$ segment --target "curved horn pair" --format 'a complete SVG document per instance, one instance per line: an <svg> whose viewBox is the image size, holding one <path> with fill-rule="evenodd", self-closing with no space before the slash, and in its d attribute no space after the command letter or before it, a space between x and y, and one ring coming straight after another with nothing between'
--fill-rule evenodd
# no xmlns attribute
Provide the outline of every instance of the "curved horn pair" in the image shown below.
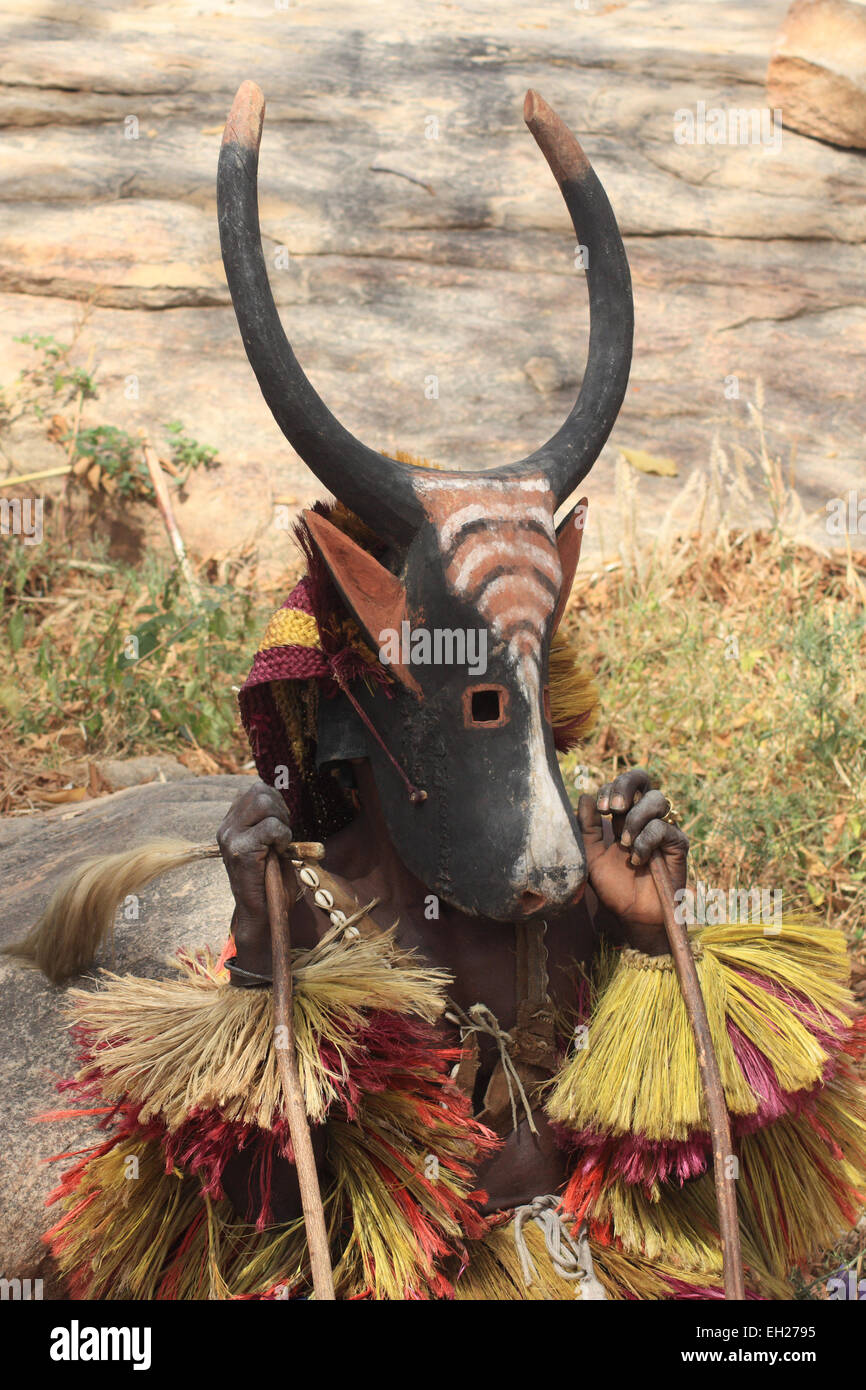
<svg viewBox="0 0 866 1390"><path fill-rule="evenodd" d="M253 82L241 84L225 127L219 163L217 191L220 236L225 270L245 349L266 401L283 433L321 482L384 539L407 545L423 517L413 484L424 470L396 461L367 447L340 424L307 379L284 333L268 281L261 241L257 199L257 168L265 105L261 91ZM579 396L566 421L548 442L518 462L485 472L485 476L509 478L544 473L559 505L590 471L612 428L625 393L631 360L633 309L628 262L608 198L576 139L544 100L531 90L525 100L524 117L560 186L579 241L587 248L587 274L590 302L590 337L587 364ZM436 470L438 480L449 474Z"/></svg>

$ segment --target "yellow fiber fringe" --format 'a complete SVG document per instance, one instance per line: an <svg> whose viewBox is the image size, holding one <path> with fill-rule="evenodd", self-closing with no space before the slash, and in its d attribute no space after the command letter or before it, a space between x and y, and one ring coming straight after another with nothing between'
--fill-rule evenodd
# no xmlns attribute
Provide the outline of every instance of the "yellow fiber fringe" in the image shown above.
<svg viewBox="0 0 866 1390"><path fill-rule="evenodd" d="M610 1135L639 1134L651 1140L682 1140L709 1129L692 1031L670 957L652 958L627 950L602 962L602 975L585 1045L568 1059L551 1090L546 1109L552 1119L575 1131L587 1129ZM772 1065L782 1089L788 1093L811 1089L820 1082L829 1056L803 1023L796 999L775 997L744 976L743 971L806 997L817 1009L847 1023L854 1004L847 986L848 964L844 937L836 930L803 921L788 921L772 936L758 924L709 926L692 933L693 948L729 1110L740 1117L755 1114L759 1104L736 1058L725 1025L730 1018Z"/></svg>
<svg viewBox="0 0 866 1390"><path fill-rule="evenodd" d="M583 738L591 731L596 719L598 704L598 690L593 674L579 657L576 646L560 628L554 633L551 644L549 670L549 686L552 723L556 726L567 725L579 720L579 737Z"/></svg>
<svg viewBox="0 0 866 1390"><path fill-rule="evenodd" d="M73 1296L97 1300L166 1298L200 1300L308 1294L311 1285L304 1219L260 1230L239 1221L228 1199L212 1200L202 1193L198 1179L175 1170L167 1174L159 1141L126 1137L108 1152L90 1159L77 1190L62 1200L68 1214L51 1234L53 1251L62 1276L87 1270L88 1287L73 1288ZM425 1158L432 1146L441 1157L454 1152L456 1141L447 1126L421 1122L410 1106L395 1116L388 1094L366 1097L358 1123L328 1121L327 1162L336 1175L322 1195L330 1235L336 1292L340 1299L367 1296L377 1300L401 1300L425 1295L428 1282L438 1278L432 1257L419 1242L392 1189L382 1180L377 1163L394 1167L386 1149L398 1132L412 1196L443 1230L445 1210L432 1185L421 1182ZM437 1183L464 1198L471 1186L442 1166ZM137 1161L137 1180L129 1181L130 1160ZM452 1221L454 1237L461 1231Z"/></svg>
<svg viewBox="0 0 866 1390"><path fill-rule="evenodd" d="M175 1171L167 1175L158 1142L127 1139L88 1164L85 1181L65 1206L84 1204L73 1223L66 1225L55 1252L61 1274L86 1266L94 1275L85 1297L96 1300L135 1299L217 1300L310 1293L310 1278L303 1219L259 1232L238 1221L229 1201L203 1198L197 1179ZM418 1266L431 1278L434 1269L375 1166L376 1143L366 1131L367 1115L363 1125L328 1122L328 1162L337 1171L334 1183L322 1194L334 1262L335 1289L340 1300L367 1295L377 1300L402 1300L422 1290ZM547 1254L543 1232L531 1224L523 1230L536 1270L532 1286L525 1288L510 1223L466 1244L469 1263L461 1273L455 1257L445 1265L458 1301L575 1300L575 1283L559 1278ZM699 1289L709 1282L706 1269L696 1273L590 1241L595 1271L609 1299L661 1300L672 1296L665 1276ZM425 1153L431 1138L416 1129L417 1154ZM136 1158L138 1178L129 1182L129 1159ZM172 1270L172 1258L182 1243L182 1254ZM425 1201L425 1192L416 1187L415 1195Z"/></svg>
<svg viewBox="0 0 866 1390"><path fill-rule="evenodd" d="M763 1294L772 1298L791 1298L788 1271L821 1248L830 1248L857 1218L856 1193L863 1202L863 1175L866 1170L866 1108L860 1084L847 1066L839 1077L827 1084L816 1099L816 1120L839 1145L834 1155L806 1117L789 1117L741 1139L736 1147L741 1172L737 1184L738 1211L744 1258ZM671 1183L655 1186L649 1195L642 1187L616 1179L591 1206L589 1216L611 1224L624 1248L650 1259L706 1272L718 1283L722 1270L716 1201L711 1171L679 1188Z"/></svg>
<svg viewBox="0 0 866 1390"><path fill-rule="evenodd" d="M184 979L164 981L105 973L106 986L94 992L71 991L73 1021L88 1030L97 1049L101 1091L107 1100L141 1105L140 1122L159 1117L173 1131L196 1110L218 1109L225 1119L269 1128L282 1105L282 1093L273 1046L273 995L270 989L239 989L216 977L212 963L181 955L175 963ZM361 1011L382 1010L414 1014L432 1022L444 1008L443 993L450 979L446 972L420 966L411 955L395 950L393 932L348 941L332 931L310 950L293 952L293 1007L298 1066L308 1117L321 1122L336 1094L333 1080L346 1079L353 1054L353 1037L365 1020ZM321 1043L331 1044L339 1056L338 1070L328 1071L319 1060ZM95 1068L85 1066L76 1079L86 1081Z"/></svg>
<svg viewBox="0 0 866 1390"><path fill-rule="evenodd" d="M64 1213L48 1237L61 1273L69 1277L74 1297L216 1299L273 1294L275 1284L295 1296L311 1292L304 1220L260 1230L239 1221L229 1201L209 1198L196 1175L166 1170L162 1143L136 1129L93 1151L62 1183L58 1198ZM339 1296L391 1300L434 1295L444 1287L436 1252L462 1243L461 1211L474 1184L476 1141L435 1098L397 1087L360 1096L352 1122L341 1107L326 1120L326 1163L333 1177L323 1193ZM283 1106L274 1056L271 990L240 990L220 981L210 961L186 958L180 982L113 977L97 993L75 995L75 1017L96 1050L98 1065L83 1068L79 1080L98 1079L102 1098L141 1108L138 1126L157 1116L171 1131L200 1109L269 1129ZM411 956L395 949L392 932L347 943L334 932L311 950L295 952L293 1005L301 1077L310 1120L322 1120L336 1092L334 1082L351 1064L352 1035L372 1009L435 1018L442 1010L446 973L420 968ZM337 1057L330 1070L318 1059L324 1043ZM439 1159L435 1183L426 1176L430 1153ZM429 1238L419 1240L418 1222L429 1226ZM137 1180L129 1181L133 1157Z"/></svg>

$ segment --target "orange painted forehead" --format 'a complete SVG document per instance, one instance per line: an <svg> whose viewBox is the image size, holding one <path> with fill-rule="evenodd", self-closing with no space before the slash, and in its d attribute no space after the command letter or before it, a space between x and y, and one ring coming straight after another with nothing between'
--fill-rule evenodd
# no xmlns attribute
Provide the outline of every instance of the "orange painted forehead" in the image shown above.
<svg viewBox="0 0 866 1390"><path fill-rule="evenodd" d="M546 626L554 610L561 586L562 573L553 520L555 499L548 482L540 476L527 479L487 479L477 475L457 480L452 477L418 479L417 492L426 515L435 529L448 587L456 596L476 608L496 638L508 642L512 655L540 658Z"/></svg>
<svg viewBox="0 0 866 1390"><path fill-rule="evenodd" d="M489 520L492 524L503 520L520 521L537 521L555 544L553 518L555 499L549 483L540 475L524 479L505 479L469 473L465 478L457 478L452 474L438 476L434 474L413 479L414 490L425 513L438 532L442 533L446 549L454 531L472 519Z"/></svg>

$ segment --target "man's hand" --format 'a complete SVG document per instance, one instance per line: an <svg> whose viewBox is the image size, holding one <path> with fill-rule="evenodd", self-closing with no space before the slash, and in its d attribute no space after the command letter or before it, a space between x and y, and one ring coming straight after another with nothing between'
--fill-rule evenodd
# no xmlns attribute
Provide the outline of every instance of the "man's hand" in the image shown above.
<svg viewBox="0 0 866 1390"><path fill-rule="evenodd" d="M287 809L281 793L261 780L257 780L233 802L217 834L217 840L236 904L236 915L233 929L239 966L257 973L270 974L271 946L265 886L265 861L270 847L284 853L293 839Z"/></svg>
<svg viewBox="0 0 866 1390"><path fill-rule="evenodd" d="M587 858L589 880L601 904L624 925L629 944L655 955L667 949L662 909L648 865L652 852L660 850L675 892L686 886L688 839L681 830L663 819L671 805L661 792L651 789L649 775L644 769L632 769L601 788L597 796L582 795L577 811ZM606 843L602 817L610 814L613 838Z"/></svg>

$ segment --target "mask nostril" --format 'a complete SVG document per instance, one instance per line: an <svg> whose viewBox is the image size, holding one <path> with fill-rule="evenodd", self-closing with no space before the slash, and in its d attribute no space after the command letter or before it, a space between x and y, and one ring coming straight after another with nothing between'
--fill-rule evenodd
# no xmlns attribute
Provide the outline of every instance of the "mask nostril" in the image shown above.
<svg viewBox="0 0 866 1390"><path fill-rule="evenodd" d="M521 906L525 915L529 915L541 910L546 906L547 900L544 895L532 890L526 890L521 895Z"/></svg>

